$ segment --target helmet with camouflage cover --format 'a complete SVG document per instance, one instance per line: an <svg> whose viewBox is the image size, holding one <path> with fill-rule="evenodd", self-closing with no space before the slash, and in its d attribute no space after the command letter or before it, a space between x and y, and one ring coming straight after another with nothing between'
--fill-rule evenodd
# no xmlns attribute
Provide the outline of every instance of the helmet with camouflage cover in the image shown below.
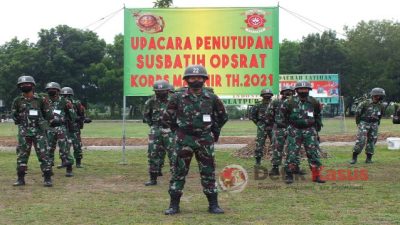
<svg viewBox="0 0 400 225"><path fill-rule="evenodd" d="M312 87L310 82L305 80L301 80L297 82L295 86L295 90L299 89L300 88L306 88L310 90L312 90Z"/></svg>
<svg viewBox="0 0 400 225"><path fill-rule="evenodd" d="M159 80L155 81L155 82L153 86L153 91L166 91L170 90L170 85L167 81L163 80Z"/></svg>
<svg viewBox="0 0 400 225"><path fill-rule="evenodd" d="M45 89L45 90L52 89L58 89L56 90L61 91L61 88L59 83L55 82L50 82L46 84Z"/></svg>
<svg viewBox="0 0 400 225"><path fill-rule="evenodd" d="M23 83L31 83L36 86L36 84L34 78L31 76L25 75L23 75L19 77L17 83L17 85L19 85Z"/></svg>
<svg viewBox="0 0 400 225"><path fill-rule="evenodd" d="M171 84L169 84L169 91L173 93L175 92L175 89L173 85Z"/></svg>
<svg viewBox="0 0 400 225"><path fill-rule="evenodd" d="M208 75L206 70L204 66L202 65L190 65L185 69L183 79L190 78L188 77L195 76L199 76L203 77L207 80L208 79Z"/></svg>
<svg viewBox="0 0 400 225"><path fill-rule="evenodd" d="M68 87L64 87L61 89L61 93L59 94L64 95L72 95L73 97L74 93L74 92L72 88Z"/></svg>
<svg viewBox="0 0 400 225"><path fill-rule="evenodd" d="M262 90L261 91L260 96L269 95L273 96L273 93L271 89L267 88Z"/></svg>
<svg viewBox="0 0 400 225"><path fill-rule="evenodd" d="M382 88L376 87L378 88L373 88L370 93L371 96L385 96L386 94L385 95L385 90Z"/></svg>

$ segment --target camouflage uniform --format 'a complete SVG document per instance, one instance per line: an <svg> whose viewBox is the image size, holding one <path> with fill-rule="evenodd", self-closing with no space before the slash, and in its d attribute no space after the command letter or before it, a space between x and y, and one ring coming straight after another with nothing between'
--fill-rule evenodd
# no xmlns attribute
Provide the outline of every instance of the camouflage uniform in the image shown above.
<svg viewBox="0 0 400 225"><path fill-rule="evenodd" d="M366 144L366 152L367 158L366 163L372 163L371 158L374 153L375 145L377 141L378 133L378 129L382 116L384 112L384 107L381 100L375 102L371 99L361 102L358 106L356 112L356 123L358 127L357 139L355 145L353 149L353 161L351 161L352 164L356 163L357 159L357 155L361 153ZM384 89L376 88L371 91L371 95L373 96L375 90L378 89L377 94L379 96L385 96Z"/></svg>
<svg viewBox="0 0 400 225"><path fill-rule="evenodd" d="M172 169L172 163L175 157L173 149L174 145L174 135L170 128L163 128L161 120L164 112L166 108L168 102L168 98L161 99L153 95L145 104L143 115L143 121L149 125L150 129L149 137L148 142L148 158L150 179L154 180L155 182L158 175L162 175L161 171L164 164L165 155L167 154L169 159L171 171Z"/></svg>
<svg viewBox="0 0 400 225"><path fill-rule="evenodd" d="M290 86L282 88L281 93L282 97L279 99L274 99L271 103L268 109L267 114L267 118L273 121L274 125L273 124L272 137L272 152L273 150L271 161L273 168L272 170L274 175L279 175L279 166L281 165L284 152L284 149L287 136L287 129L288 125L286 120L284 120L280 110L281 106L282 108L283 103L287 98L286 93L284 92L292 93L293 89Z"/></svg>
<svg viewBox="0 0 400 225"><path fill-rule="evenodd" d="M51 114L48 100L34 93L31 97L25 97L23 93L22 95L15 98L12 104L12 117L15 123L18 127L18 136L17 134L18 145L16 149L17 157L17 168L18 179L14 186L18 186L25 185L24 177L28 168L27 164L29 159L31 149L33 144L35 149L37 157L40 163L40 167L44 177L45 177L45 186L52 186L51 179L52 170L51 159L49 158L49 154L46 136L45 132L46 126L51 118ZM21 76L18 80L18 85L23 85L28 82L35 85L33 78L29 76Z"/></svg>
<svg viewBox="0 0 400 225"><path fill-rule="evenodd" d="M286 182L289 183L293 182L293 173L297 172L299 165L298 159L301 145L304 144L308 160L308 163L313 173L313 181L323 183L324 181L320 180L320 169L322 165L319 154L319 142L317 139L317 131L320 131L322 126L321 113L321 107L318 100L310 96L303 98L299 96L294 96L285 100L281 108L281 112L285 121L289 124L287 140L288 144L288 154L285 161L285 168L287 176ZM305 88L311 90L311 84L306 81L299 81L296 85L296 89Z"/></svg>
<svg viewBox="0 0 400 225"><path fill-rule="evenodd" d="M170 208L164 213L169 215L174 214L179 212L179 201L182 194L185 183L186 177L189 171L191 159L195 155L199 167L203 192L207 196L209 203L209 213L223 213L223 210L219 208L217 200L217 190L215 172L215 163L214 142L217 141L222 127L227 122L228 118L224 105L218 96L202 88L204 84L204 80L209 78L203 65L194 65L186 68L184 78L188 83L189 89L181 92L177 92L173 95L168 103L163 119L164 124L177 132L176 149L177 158L174 163L174 170L170 182L169 193L171 197ZM198 80L191 83L192 78L197 79L203 77L203 83Z"/></svg>
<svg viewBox="0 0 400 225"><path fill-rule="evenodd" d="M66 176L72 176L72 167L71 167L74 163L74 159L69 150L67 140L67 135L66 122L69 120L74 121L76 118L76 114L70 101L57 94L49 97L50 108L53 114L53 119L50 123L50 127L47 131L47 136L49 144L50 150L50 157L54 166L54 153L58 142L60 158L62 162L62 166L67 167L67 172ZM46 90L56 89L60 92L59 83L51 82L46 85Z"/></svg>
<svg viewBox="0 0 400 225"><path fill-rule="evenodd" d="M267 118L267 113L271 100L272 99L263 99L260 103L254 106L251 110L251 120L256 124L257 128L256 148L255 151L256 164L259 165L261 159L264 155L264 149L266 138L268 137L270 145L272 142L272 134L273 122L269 119L271 118ZM269 89L268 89L261 91L264 92L267 90L271 97L273 95L271 90ZM261 93L261 97L262 96L266 93Z"/></svg>

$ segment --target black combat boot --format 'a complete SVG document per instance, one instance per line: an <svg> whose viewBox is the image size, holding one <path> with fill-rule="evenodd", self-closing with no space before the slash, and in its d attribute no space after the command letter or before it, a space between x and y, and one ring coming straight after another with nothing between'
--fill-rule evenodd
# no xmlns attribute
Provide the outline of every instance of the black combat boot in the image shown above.
<svg viewBox="0 0 400 225"><path fill-rule="evenodd" d="M79 158L76 158L76 168L83 168L82 164L81 166L81 160L83 159Z"/></svg>
<svg viewBox="0 0 400 225"><path fill-rule="evenodd" d="M223 214L224 212L224 210L219 207L218 202L218 194L216 193L212 193L214 194L206 194L209 204L208 212L214 214Z"/></svg>
<svg viewBox="0 0 400 225"><path fill-rule="evenodd" d="M72 165L68 165L67 167L66 165L66 172L65 176L68 177L73 177L74 175L72 171Z"/></svg>
<svg viewBox="0 0 400 225"><path fill-rule="evenodd" d="M357 160L358 153L354 152L353 151L352 160L351 159L350 164L356 164Z"/></svg>
<svg viewBox="0 0 400 225"><path fill-rule="evenodd" d="M157 185L157 182L158 172L154 173L150 173L150 180L144 184L146 185L144 186L150 186Z"/></svg>
<svg viewBox="0 0 400 225"><path fill-rule="evenodd" d="M303 169L302 171L298 165L296 165L295 170L294 168L293 174L302 175L306 175L306 173Z"/></svg>
<svg viewBox="0 0 400 225"><path fill-rule="evenodd" d="M293 173L291 171L287 171L286 169L285 183L288 184L292 184L293 182Z"/></svg>
<svg viewBox="0 0 400 225"><path fill-rule="evenodd" d="M372 155L374 154L368 153L367 152L367 157L365 163L369 164L374 162L372 160Z"/></svg>
<svg viewBox="0 0 400 225"><path fill-rule="evenodd" d="M261 157L256 157L256 162L255 166L260 166L261 164Z"/></svg>
<svg viewBox="0 0 400 225"><path fill-rule="evenodd" d="M18 174L18 178L17 181L12 185L15 186L21 186L25 185L25 180L24 178L26 173L24 172L26 171L18 171L17 176Z"/></svg>
<svg viewBox="0 0 400 225"><path fill-rule="evenodd" d="M46 187L51 187L53 186L51 178L52 171L44 171L43 173L44 181L43 185Z"/></svg>
<svg viewBox="0 0 400 225"><path fill-rule="evenodd" d="M279 168L279 166L277 165L273 165L273 166L270 172L269 171L269 176L275 176L280 175Z"/></svg>
<svg viewBox="0 0 400 225"><path fill-rule="evenodd" d="M321 168L315 165L311 165L310 167L312 174L312 181L318 183L325 183L326 181L321 179Z"/></svg>
<svg viewBox="0 0 400 225"><path fill-rule="evenodd" d="M166 210L165 211L165 215L173 215L179 213L180 213L179 205L181 196L183 194L179 193L172 193L174 194L170 194L170 204L168 209Z"/></svg>
<svg viewBox="0 0 400 225"><path fill-rule="evenodd" d="M160 169L157 175L159 176L163 176L163 174L161 170Z"/></svg>

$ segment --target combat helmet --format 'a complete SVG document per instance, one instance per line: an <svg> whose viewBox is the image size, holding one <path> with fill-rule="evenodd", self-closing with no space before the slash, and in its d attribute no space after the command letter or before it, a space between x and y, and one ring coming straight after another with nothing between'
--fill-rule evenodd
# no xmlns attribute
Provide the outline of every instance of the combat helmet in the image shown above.
<svg viewBox="0 0 400 225"><path fill-rule="evenodd" d="M167 81L163 80L159 80L155 81L155 82L153 86L153 91L168 91L172 88L170 88L170 84Z"/></svg>
<svg viewBox="0 0 400 225"><path fill-rule="evenodd" d="M283 92L288 90L293 92L294 91L294 87L289 85L285 85L281 88L280 93L281 94L283 94Z"/></svg>
<svg viewBox="0 0 400 225"><path fill-rule="evenodd" d="M72 88L68 87L63 87L61 90L60 94L63 95L72 95L73 97L74 93L74 92Z"/></svg>
<svg viewBox="0 0 400 225"><path fill-rule="evenodd" d="M183 79L190 78L188 77L195 76L199 76L203 77L207 80L208 79L208 75L206 70L204 66L202 65L190 65L185 69Z"/></svg>
<svg viewBox="0 0 400 225"><path fill-rule="evenodd" d="M385 96L386 94L385 95L385 90L382 88L376 87L378 88L373 88L370 93L371 96Z"/></svg>
<svg viewBox="0 0 400 225"><path fill-rule="evenodd" d="M31 76L25 75L23 75L19 77L17 83L17 85L19 85L23 83L32 83L35 87L36 85L36 83L33 77Z"/></svg>
<svg viewBox="0 0 400 225"><path fill-rule="evenodd" d="M59 83L55 82L50 82L46 84L45 89L45 90L52 89L58 89L56 90L61 91L61 87Z"/></svg>
<svg viewBox="0 0 400 225"><path fill-rule="evenodd" d="M261 91L260 96L269 95L273 96L273 93L271 89L267 88L262 90Z"/></svg>
<svg viewBox="0 0 400 225"><path fill-rule="evenodd" d="M305 80L301 80L297 82L295 86L295 90L299 89L300 88L306 88L310 90L312 90L312 87L310 82Z"/></svg>

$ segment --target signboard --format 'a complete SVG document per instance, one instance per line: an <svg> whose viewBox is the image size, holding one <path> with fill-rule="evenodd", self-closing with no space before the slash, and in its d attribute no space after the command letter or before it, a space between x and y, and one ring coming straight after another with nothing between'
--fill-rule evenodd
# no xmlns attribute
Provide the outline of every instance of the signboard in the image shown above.
<svg viewBox="0 0 400 225"><path fill-rule="evenodd" d="M124 96L148 96L153 94L152 86L156 80L162 79L166 80L176 88L186 85L182 78L184 70L190 64L203 64L210 76L205 85L213 88L215 93L221 96L242 95L258 95L263 88L269 87L277 94L279 90L279 64L278 7L269 7L265 8L196 8L168 9L124 9Z"/></svg>

